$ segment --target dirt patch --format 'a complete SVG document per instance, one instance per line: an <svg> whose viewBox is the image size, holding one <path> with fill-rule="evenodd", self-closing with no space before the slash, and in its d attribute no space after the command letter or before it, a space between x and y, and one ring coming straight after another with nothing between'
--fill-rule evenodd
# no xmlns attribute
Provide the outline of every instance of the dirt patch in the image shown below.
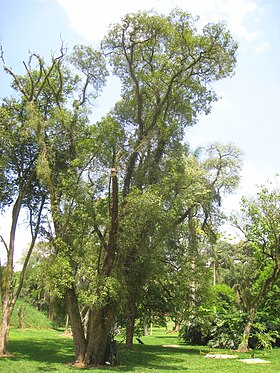
<svg viewBox="0 0 280 373"><path fill-rule="evenodd" d="M216 354L210 353L206 355L203 357L208 358L223 359L229 359L238 358L238 356L237 355L221 354Z"/></svg>
<svg viewBox="0 0 280 373"><path fill-rule="evenodd" d="M0 358L10 358L15 357L11 354L7 354L3 355L0 355Z"/></svg>
<svg viewBox="0 0 280 373"><path fill-rule="evenodd" d="M72 333L73 332L65 332L61 334L59 334L60 337L67 338L73 338Z"/></svg>
<svg viewBox="0 0 280 373"><path fill-rule="evenodd" d="M251 358L249 359L240 359L239 361L243 362L247 364L264 364L271 363L270 361L257 358Z"/></svg>
<svg viewBox="0 0 280 373"><path fill-rule="evenodd" d="M179 348L182 346L178 345L174 345L176 344L172 345L162 345L162 347L171 348Z"/></svg>

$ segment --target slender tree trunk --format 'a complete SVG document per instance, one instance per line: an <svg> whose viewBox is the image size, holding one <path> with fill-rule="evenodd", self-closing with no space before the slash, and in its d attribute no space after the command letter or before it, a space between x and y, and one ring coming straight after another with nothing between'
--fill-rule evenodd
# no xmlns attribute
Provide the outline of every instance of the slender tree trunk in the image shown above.
<svg viewBox="0 0 280 373"><path fill-rule="evenodd" d="M69 326L69 317L68 312L66 316L65 328L65 332L68 332Z"/></svg>
<svg viewBox="0 0 280 373"><path fill-rule="evenodd" d="M15 238L18 219L21 207L22 200L24 195L20 194L14 204L12 211L12 221L11 225L9 246L7 247L7 251L6 278L4 286L4 293L2 296L2 313L1 320L0 343L0 356L8 354L8 343L9 337L10 319L14 306L14 302L11 302L12 295L11 292L13 276L14 275L13 268L14 258Z"/></svg>
<svg viewBox="0 0 280 373"><path fill-rule="evenodd" d="M126 347L130 349L132 348L133 344L133 340L135 327L135 323L137 311L137 307L135 302L133 301L131 301L128 307L128 313L126 321Z"/></svg>
<svg viewBox="0 0 280 373"><path fill-rule="evenodd" d="M239 346L238 351L243 352L247 352L248 350L248 346L251 329L253 324L256 311L255 307L251 307L248 315L247 321L244 328L242 341L240 345Z"/></svg>
<svg viewBox="0 0 280 373"><path fill-rule="evenodd" d="M23 331L25 327L24 320L24 306L22 305L20 305L18 314L19 318L19 328L22 332Z"/></svg>
<svg viewBox="0 0 280 373"><path fill-rule="evenodd" d="M3 298L2 305L1 328L0 333L0 356L7 355L8 351L9 332L10 326L10 320L13 308L14 307L9 305L7 300Z"/></svg>
<svg viewBox="0 0 280 373"><path fill-rule="evenodd" d="M175 321L172 331L177 332L179 332L180 328L180 323L177 321Z"/></svg>
<svg viewBox="0 0 280 373"><path fill-rule="evenodd" d="M32 239L20 276L18 287L15 292L12 285L14 277L14 256L16 232L18 220L22 205L22 201L35 174L35 170L33 170L25 186L15 201L12 211L12 220L10 234L9 246L5 245L7 252L6 275L5 284L2 284L4 289L4 293L2 297L2 314L1 319L0 342L0 356L8 354L8 346L10 323L10 319L16 302L18 298L23 285L24 277L27 265L36 241L39 229L42 210L46 198L42 198L41 204L35 229L32 235Z"/></svg>
<svg viewBox="0 0 280 373"><path fill-rule="evenodd" d="M148 334L148 326L146 321L144 321L144 336L147 336Z"/></svg>
<svg viewBox="0 0 280 373"><path fill-rule="evenodd" d="M48 316L50 321L54 321L55 319L54 301L54 299L51 295L49 298L49 314Z"/></svg>

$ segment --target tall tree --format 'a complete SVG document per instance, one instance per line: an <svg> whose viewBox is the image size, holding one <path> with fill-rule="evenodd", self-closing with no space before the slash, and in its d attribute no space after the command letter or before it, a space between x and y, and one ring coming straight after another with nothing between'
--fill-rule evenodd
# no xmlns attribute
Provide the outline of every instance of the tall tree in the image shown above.
<svg viewBox="0 0 280 373"><path fill-rule="evenodd" d="M122 216L125 212L126 199L135 187L144 192L150 186L160 181L161 163L168 151L177 143L182 140L185 128L194 124L198 115L210 111L211 103L217 99L207 83L231 75L234 70L236 46L230 35L221 24L205 26L202 36L198 34L190 15L179 11L175 11L166 17L151 13L139 13L126 16L121 23L113 26L102 43L103 52L108 55L115 75L120 79L122 86L122 97L113 110L112 115L120 128L125 134L125 141L117 154L112 154L112 166L118 170L118 182L122 198L118 218L118 227L113 219L108 230L118 233L122 223ZM108 303L97 311L93 312L91 330L94 334L91 351L89 350L85 361L86 365L92 362L96 364L104 363L107 334L113 323L111 305ZM116 266L118 255L121 249L120 242L116 241L116 245L106 248L102 276L109 278ZM104 317L109 324L101 330Z"/></svg>
<svg viewBox="0 0 280 373"><path fill-rule="evenodd" d="M67 309L70 317L74 340L76 365L105 364L110 344L110 335L115 321L119 280L120 263L130 262L131 254L135 243L133 266L139 267L145 246L139 245L140 238L148 230L144 223L137 228L137 217L141 217L138 212L131 214L130 203L139 194L138 201L147 201L148 193L158 202L158 193L153 193L153 187L160 187L164 174L164 164L166 157L183 141L185 128L195 124L199 114L210 112L211 104L216 101L216 96L209 83L233 75L237 45L222 24L208 24L199 35L190 14L177 10L166 16L144 12L126 16L120 24L113 25L102 45L102 52L108 59L114 74L119 77L122 87L122 97L110 114L94 126L87 126L86 105L90 99L89 90L93 86L93 95L103 85L106 72L103 59L100 53L87 47L77 48L69 60L78 73L73 76L62 63L62 59L54 60L49 68L40 57L36 56L39 68L35 75L27 68L27 80L22 81L14 77L19 90L27 82L28 96L35 103L34 116L42 119L37 134L40 151L37 171L48 192L54 229L52 240L56 257L50 269L54 279L63 278L63 282L56 285L66 297ZM123 239L122 235L129 215L132 221L128 228L135 226L133 233L136 242L129 245ZM86 334L80 310L83 302L87 308ZM174 220L182 222L189 215L184 210ZM152 237L158 226L152 222L147 233ZM80 274L85 263L89 264L85 275Z"/></svg>
<svg viewBox="0 0 280 373"><path fill-rule="evenodd" d="M0 207L2 212L11 209L10 232L7 242L2 236L1 240L5 248L6 259L2 266L5 273L5 280L1 282L1 301L2 309L0 335L0 355L5 355L8 350L8 345L10 318L15 304L17 300L21 290L27 265L39 232L42 214L46 198L46 192L38 180L36 169L36 164L39 154L39 148L35 141L35 135L31 117L30 108L26 102L26 98L5 99L0 109L0 136L1 140L0 149L0 157L1 167L0 176L1 180L0 191ZM29 223L31 239L25 261L24 261L18 286L15 289L14 272L15 243L20 214L24 208L27 212L29 217Z"/></svg>
<svg viewBox="0 0 280 373"><path fill-rule="evenodd" d="M40 228L40 219L45 200L49 202L54 232L44 230L56 248L59 242L64 242L69 224L69 213L73 204L73 199L64 200L63 189L69 190L71 181L74 186L81 177L81 168L72 166L71 162L76 158L76 150L77 144L82 136L86 137L84 129L87 120L82 108L89 100L95 97L97 91L104 82L106 70L100 53L94 51L90 48L83 47L77 48L69 59L76 70L76 74L71 74L66 67L66 54L62 46L61 53L58 57L53 56L49 65L37 54L31 53L28 63L24 63L26 75L18 76L9 68L4 66L5 71L13 78L12 86L19 95L18 101L6 101L1 112L2 161L8 166L3 169L2 177L3 181L3 202L9 203L15 198L12 217L12 224L9 245L4 243L7 250L6 277L6 283L3 287L2 296L2 332L1 340L3 353L7 351L7 340L9 320L13 306L22 286L25 271ZM19 214L22 206L28 207L30 212L32 242L23 266L20 285L12 298L13 291L11 286L13 271L14 241ZM81 129L78 136L79 125Z"/></svg>
<svg viewBox="0 0 280 373"><path fill-rule="evenodd" d="M112 202L111 217L107 231L113 233L108 235L100 278L109 279L118 268L118 258L122 249L119 237L125 217L127 200L130 194L136 188L144 194L152 185L159 184L162 176L162 163L167 153L183 139L184 129L194 124L198 115L203 112L209 113L211 105L217 98L208 83L232 75L235 63L236 44L222 24L205 26L202 35L197 33L191 15L175 10L168 17L160 16L155 13L139 13L126 16L120 24L113 25L102 43L103 50L108 56L115 75L120 79L122 86L122 96L111 114L116 126L123 135L122 142L112 148L110 166L118 170L118 176L113 176L111 185L119 188L120 194L119 199L114 198L114 192L110 193ZM93 340L88 342L86 355L83 360L86 365L91 363L100 364L104 363L106 354L106 341L114 321L114 305L110 296L104 304L97 309L93 308L89 319L90 327L87 335ZM101 240L105 235L106 230L99 229ZM112 213L118 211L118 215L113 217Z"/></svg>

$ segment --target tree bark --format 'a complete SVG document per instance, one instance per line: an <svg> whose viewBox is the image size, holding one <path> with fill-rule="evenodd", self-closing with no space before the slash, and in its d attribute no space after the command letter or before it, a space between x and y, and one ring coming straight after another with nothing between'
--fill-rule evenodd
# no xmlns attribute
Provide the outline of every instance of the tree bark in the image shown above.
<svg viewBox="0 0 280 373"><path fill-rule="evenodd" d="M22 305L20 305L18 314L19 318L19 328L22 332L23 331L25 327L24 320L24 306Z"/></svg>
<svg viewBox="0 0 280 373"><path fill-rule="evenodd" d="M55 316L54 301L52 297L50 297L49 304L49 312L48 317L50 321L54 321L55 320Z"/></svg>
<svg viewBox="0 0 280 373"><path fill-rule="evenodd" d="M137 311L137 307L135 303L136 302L131 301L128 307L128 313L126 321L126 347L130 349L132 348L133 344L133 340L135 327L135 323Z"/></svg>
<svg viewBox="0 0 280 373"><path fill-rule="evenodd" d="M65 298L66 302L67 312L69 316L74 343L75 357L75 364L83 364L86 348L86 341L85 337L81 318L79 309L78 300L76 296L75 289L71 288L67 289Z"/></svg>
<svg viewBox="0 0 280 373"><path fill-rule="evenodd" d="M2 313L1 320L0 341L0 356L2 356L7 355L8 351L9 332L10 326L10 320L13 308L13 306L8 304L8 301L4 298L2 301Z"/></svg>
<svg viewBox="0 0 280 373"><path fill-rule="evenodd" d="M114 313L113 308L106 306L105 307L97 308L91 310L89 316L88 328L87 333L87 346L83 362L85 366L94 365L96 366L101 365L105 365L105 362L108 361L112 364L110 353L111 353L110 339L110 335L113 329L114 321Z"/></svg>
<svg viewBox="0 0 280 373"><path fill-rule="evenodd" d="M238 348L238 351L241 352L248 352L249 346L249 340L251 329L253 324L256 311L255 307L251 307L249 311L248 317L244 328L242 341Z"/></svg>

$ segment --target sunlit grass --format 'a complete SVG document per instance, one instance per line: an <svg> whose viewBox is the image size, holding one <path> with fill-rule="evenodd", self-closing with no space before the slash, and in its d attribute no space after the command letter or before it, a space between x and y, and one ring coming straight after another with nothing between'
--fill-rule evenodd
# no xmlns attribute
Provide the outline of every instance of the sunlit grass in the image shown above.
<svg viewBox="0 0 280 373"><path fill-rule="evenodd" d="M45 329L52 328L53 324L49 321L48 317L42 312L39 311L35 308L31 306L31 305L20 300L18 300L15 305L11 319L11 327L16 328L19 326L19 315L18 317L20 307L23 307L24 313L24 323L26 328L41 329ZM0 316L1 314L1 306L0 308Z"/></svg>
<svg viewBox="0 0 280 373"><path fill-rule="evenodd" d="M119 355L121 366L108 368L108 372L133 372L137 373L148 372L215 372L232 373L236 372L240 373L271 372L280 372L280 349L275 349L265 357L262 351L257 351L255 357L269 360L272 363L263 365L249 365L233 359L229 360L208 359L203 356L209 352L236 353L232 351L219 350L196 346L188 346L184 344L178 339L177 335L171 334L165 334L165 330L156 328L155 327L153 336L141 337L145 345L135 344L131 351L126 350L122 344L119 344ZM10 339L10 352L14 357L0 359L0 372L22 373L45 372L81 372L81 371L68 365L73 359L73 341L69 338L61 337L61 332L52 330L26 330L22 332L18 330L11 330ZM84 371L104 372L105 368L84 369ZM237 354L241 358L249 358L251 354ZM164 347L164 345L171 345L174 347Z"/></svg>

